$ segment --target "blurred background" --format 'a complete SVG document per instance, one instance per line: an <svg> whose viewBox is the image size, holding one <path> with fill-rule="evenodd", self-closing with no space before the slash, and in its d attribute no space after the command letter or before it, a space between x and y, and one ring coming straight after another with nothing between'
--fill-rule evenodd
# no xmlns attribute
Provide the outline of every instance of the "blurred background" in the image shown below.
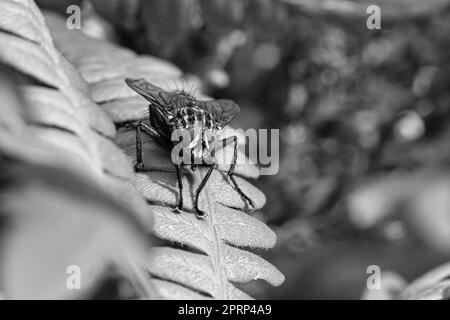
<svg viewBox="0 0 450 320"><path fill-rule="evenodd" d="M241 113L232 124L236 128L275 128L281 130L279 174L259 178L255 183L267 195L267 205L259 215L278 235L277 247L264 255L286 275L286 284L274 289L257 282L244 289L256 298L285 299L358 299L362 297L368 276L367 266L378 265L396 289L450 258L450 1L436 0L347 1L327 0L163 0L141 1L99 0L83 1L39 0L37 5L66 14L69 4L79 4L82 9L82 31L90 36L115 42L139 52L161 57L179 66L191 81L195 81L203 92L215 98L234 99L241 107ZM365 24L369 16L365 9L371 4L379 4L381 11L381 29L369 30Z"/></svg>

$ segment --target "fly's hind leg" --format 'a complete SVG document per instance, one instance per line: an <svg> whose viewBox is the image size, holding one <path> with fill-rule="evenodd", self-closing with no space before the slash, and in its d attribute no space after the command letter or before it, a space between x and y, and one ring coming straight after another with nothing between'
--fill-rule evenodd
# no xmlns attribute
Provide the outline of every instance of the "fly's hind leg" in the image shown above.
<svg viewBox="0 0 450 320"><path fill-rule="evenodd" d="M237 160L237 137L235 136L231 136L219 141L217 147L215 151L219 149L224 148L231 143L234 143L234 148L232 161L230 165L230 167L227 174L227 178L229 178L233 184L234 187L246 204L248 203L251 208L252 212L255 208L255 205L253 201L245 194L239 186L234 176L234 172Z"/></svg>

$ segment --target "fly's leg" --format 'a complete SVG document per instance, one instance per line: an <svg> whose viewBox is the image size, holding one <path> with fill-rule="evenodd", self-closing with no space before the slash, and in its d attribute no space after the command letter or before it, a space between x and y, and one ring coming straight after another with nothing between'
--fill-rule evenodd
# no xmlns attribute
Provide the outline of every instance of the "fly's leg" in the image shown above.
<svg viewBox="0 0 450 320"><path fill-rule="evenodd" d="M143 156L141 135L142 131L144 132L153 138L158 139L162 139L162 137L153 127L141 121L136 125L136 161L135 170L138 172L149 172L150 170L146 168L143 162L142 155ZM183 187L182 182L182 175L181 170L179 165L175 165L176 170L177 174L179 193L179 199L178 204L176 210L180 212L183 210L183 198L182 191Z"/></svg>
<svg viewBox="0 0 450 320"><path fill-rule="evenodd" d="M190 149L190 153L191 169L193 171L197 170L196 169L194 154L194 148L192 148Z"/></svg>
<svg viewBox="0 0 450 320"><path fill-rule="evenodd" d="M147 124L142 121L139 121L136 126L136 159L135 170L138 172L146 172L150 171L145 166L143 162L142 155L143 155L142 146L142 141L141 137L142 131L154 138L161 138L161 135L153 128Z"/></svg>
<svg viewBox="0 0 450 320"><path fill-rule="evenodd" d="M143 163L142 157L143 151L142 153L142 149L141 130L142 122L139 122L136 126L136 132L135 130L136 136L136 159L135 170L138 172L146 171L145 166Z"/></svg>
<svg viewBox="0 0 450 320"><path fill-rule="evenodd" d="M179 195L179 199L178 204L176 209L177 211L182 212L183 210L183 196L182 189L183 191L182 179L181 170L179 165L175 165L177 174L178 183Z"/></svg>
<svg viewBox="0 0 450 320"><path fill-rule="evenodd" d="M207 173L201 182L198 188L197 188L195 197L194 206L195 211L198 218L204 218L206 215L206 213L199 209L198 206L199 197L202 190L206 184L212 172L215 167L215 165L211 165Z"/></svg>
<svg viewBox="0 0 450 320"><path fill-rule="evenodd" d="M218 145L215 151L217 150L225 147L231 143L234 143L234 149L232 161L230 165L230 167L227 174L227 178L229 178L232 182L236 190L244 201L244 202L249 204L251 208L252 212L255 208L255 205L253 201L242 191L234 177L234 172L237 160L237 136L231 136L219 141L218 140Z"/></svg>

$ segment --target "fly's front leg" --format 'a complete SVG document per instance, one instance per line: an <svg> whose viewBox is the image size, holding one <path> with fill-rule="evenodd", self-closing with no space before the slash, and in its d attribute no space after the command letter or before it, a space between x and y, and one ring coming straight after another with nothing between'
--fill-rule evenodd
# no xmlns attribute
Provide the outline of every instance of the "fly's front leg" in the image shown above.
<svg viewBox="0 0 450 320"><path fill-rule="evenodd" d="M142 131L144 132L153 138L158 139L163 139L161 135L151 126L144 122L140 121L136 127L136 161L135 170L138 172L149 172L150 170L146 168L143 162L142 155L143 156L141 135ZM178 204L176 208L177 211L182 212L183 208L183 198L182 191L183 187L182 182L182 176L181 169L179 165L175 165L177 175L179 194L179 199Z"/></svg>
<svg viewBox="0 0 450 320"><path fill-rule="evenodd" d="M196 147L194 147L190 149L190 156L191 166L191 170L194 171L196 170L195 160L194 153L194 148Z"/></svg>
<svg viewBox="0 0 450 320"><path fill-rule="evenodd" d="M201 182L199 186L196 191L195 199L194 204L194 209L198 218L204 218L206 215L206 213L199 209L198 206L199 197L201 192L209 178L212 172L215 167L215 165L211 165L207 173Z"/></svg>
<svg viewBox="0 0 450 320"><path fill-rule="evenodd" d="M138 172L146 172L150 171L145 166L143 162L143 157L142 142L141 135L142 131L154 138L161 138L161 135L153 128L144 122L143 121L139 121L136 126L136 159L135 170Z"/></svg>
<svg viewBox="0 0 450 320"><path fill-rule="evenodd" d="M178 204L176 209L177 211L182 212L183 210L183 192L182 194L183 187L182 182L181 169L179 165L175 165L177 174L178 183L179 195L179 199Z"/></svg>
<svg viewBox="0 0 450 320"><path fill-rule="evenodd" d="M230 165L230 167L227 174L227 178L229 178L232 182L236 190L244 201L244 202L249 204L253 210L255 209L255 205L253 201L242 191L234 177L234 172L237 160L237 137L235 136L231 136L222 140L218 141L218 145L219 144L214 152L219 149L224 148L229 144L234 142L234 148L232 161Z"/></svg>

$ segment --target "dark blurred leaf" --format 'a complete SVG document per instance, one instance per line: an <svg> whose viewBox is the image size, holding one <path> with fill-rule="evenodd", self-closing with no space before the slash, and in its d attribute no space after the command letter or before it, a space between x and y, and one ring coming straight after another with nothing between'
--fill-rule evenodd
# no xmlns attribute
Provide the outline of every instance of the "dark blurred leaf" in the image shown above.
<svg viewBox="0 0 450 320"><path fill-rule="evenodd" d="M271 0L253 0L248 3L246 10L246 18L251 27L255 29L255 36L267 39L270 36L278 40L279 40L282 25L286 23L288 18L285 9L287 8L279 3L279 2Z"/></svg>
<svg viewBox="0 0 450 320"><path fill-rule="evenodd" d="M202 9L203 17L208 24L213 28L219 28L230 29L235 28L241 24L245 19L245 11L246 1L238 0L200 0L201 5Z"/></svg>
<svg viewBox="0 0 450 320"><path fill-rule="evenodd" d="M158 49L163 57L170 57L178 47L184 45L192 31L196 27L195 23L198 13L197 0L154 0L152 1L142 1L142 9L141 22L145 27L147 39L151 46Z"/></svg>
<svg viewBox="0 0 450 320"><path fill-rule="evenodd" d="M138 23L137 18L139 14L141 0L89 0L94 6L97 12L103 17L109 21L115 24L126 28L131 29L135 28Z"/></svg>

